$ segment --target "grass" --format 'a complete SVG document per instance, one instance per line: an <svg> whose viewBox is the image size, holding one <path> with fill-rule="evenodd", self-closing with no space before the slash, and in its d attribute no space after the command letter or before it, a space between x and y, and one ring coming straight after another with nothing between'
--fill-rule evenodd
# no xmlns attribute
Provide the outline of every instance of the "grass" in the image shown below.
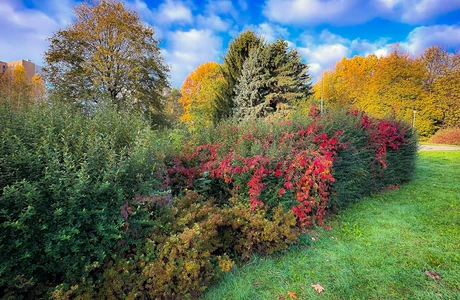
<svg viewBox="0 0 460 300"><path fill-rule="evenodd" d="M368 197L344 211L330 222L331 230L317 229L308 234L298 247L276 257L255 257L242 267L236 267L229 273L223 275L216 284L205 293L203 299L293 299L287 292L293 292L300 299L460 299L460 152L429 151L420 154L414 180L399 189ZM441 279L435 280L426 275L424 271L434 271L440 275ZM312 284L319 284L325 288L321 295L314 291Z"/></svg>

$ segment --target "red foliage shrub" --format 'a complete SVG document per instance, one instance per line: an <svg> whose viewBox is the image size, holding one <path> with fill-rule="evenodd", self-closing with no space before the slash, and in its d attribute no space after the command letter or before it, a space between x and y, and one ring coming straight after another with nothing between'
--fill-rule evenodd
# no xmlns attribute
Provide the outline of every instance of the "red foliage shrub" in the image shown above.
<svg viewBox="0 0 460 300"><path fill-rule="evenodd" d="M219 194L249 198L251 209L268 205L271 209L282 203L294 212L300 226L309 226L315 223L322 225L326 211L326 207L334 180L332 167L338 151L347 147L346 141L341 141L343 130L337 129L332 136L327 134L316 107L312 107L310 115L312 123L305 127L300 126L296 127L289 122L282 122L268 126L275 126L281 131L277 134L272 130L264 131L253 125L244 129L244 134L239 134L243 129L233 126L231 132L238 137L233 145L205 144L195 147L190 144L185 145L182 154L171 159L168 171L169 181L176 194L185 189L196 189L205 182L217 182L213 189L220 188L226 191ZM386 168L386 160L388 149L397 150L404 141L404 131L400 131L398 123L368 117L365 113L356 110L348 113L358 119L357 125L366 131L368 138L366 148L374 154L374 160L369 167L376 176Z"/></svg>

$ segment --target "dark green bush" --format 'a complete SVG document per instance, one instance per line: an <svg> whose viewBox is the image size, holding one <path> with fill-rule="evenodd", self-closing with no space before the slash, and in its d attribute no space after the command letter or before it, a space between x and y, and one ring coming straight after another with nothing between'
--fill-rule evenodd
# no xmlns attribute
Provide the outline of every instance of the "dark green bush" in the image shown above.
<svg viewBox="0 0 460 300"><path fill-rule="evenodd" d="M385 139L385 137L372 136L375 126L363 127L362 120L366 115L362 113L354 114L343 110L339 110L328 114L319 121L324 127L325 132L331 134L339 130L343 132L339 141L346 143L347 147L338 150L336 159L333 168L333 173L335 180L333 187L333 192L328 203L328 207L336 212L366 195L377 192L391 185L397 185L409 181L414 171L417 152L417 137L406 124L393 120L388 123L397 127L397 133L403 137L402 142L396 149L386 145L386 151L382 157L384 165L376 158L376 145L371 140ZM369 121L375 125L381 124L385 120L369 119Z"/></svg>
<svg viewBox="0 0 460 300"><path fill-rule="evenodd" d="M150 225L145 223L145 213L139 212L127 232L120 209L125 202L138 194L148 195L162 186L163 155L153 133L146 122L140 117L108 108L97 109L90 115L83 114L73 107L55 104L47 106L36 106L26 110L14 112L7 107L0 107L0 203L1 207L0 216L0 255L2 259L0 266L0 287L6 294L27 292L30 297L38 296L48 287L64 282L72 284L78 282L100 266L111 254L115 245L123 238L133 243L130 232L136 231L138 236Z"/></svg>

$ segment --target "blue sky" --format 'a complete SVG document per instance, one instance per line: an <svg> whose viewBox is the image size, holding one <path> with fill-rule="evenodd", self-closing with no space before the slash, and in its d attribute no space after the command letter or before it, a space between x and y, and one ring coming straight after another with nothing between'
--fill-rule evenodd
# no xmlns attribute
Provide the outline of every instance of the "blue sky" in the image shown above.
<svg viewBox="0 0 460 300"><path fill-rule="evenodd" d="M144 22L155 28L157 38L161 40L161 46L165 62L171 66L171 81L173 86L180 87L186 76L200 64L209 61L221 61L230 40L240 32L246 29L251 29L264 37L266 41L271 42L281 37L288 41L290 47L297 48L310 67L310 72L316 80L324 69L332 68L343 56L365 55L369 54L386 55L391 44L398 43L406 50L416 55L429 45L439 45L460 50L460 0L266 0L262 1L238 0L233 1L189 0L124 0L125 5L139 12ZM59 29L65 27L73 21L73 8L80 0L0 0L0 60L7 61L22 59L30 59L39 64L43 64L43 54L49 45L46 39Z"/></svg>

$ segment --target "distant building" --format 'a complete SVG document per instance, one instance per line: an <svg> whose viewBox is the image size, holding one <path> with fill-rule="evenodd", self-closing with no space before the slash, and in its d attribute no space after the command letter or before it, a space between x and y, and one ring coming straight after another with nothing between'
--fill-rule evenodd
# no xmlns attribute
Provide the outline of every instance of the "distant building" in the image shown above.
<svg viewBox="0 0 460 300"><path fill-rule="evenodd" d="M6 71L7 67L7 63L2 61L0 61L0 74L2 74Z"/></svg>
<svg viewBox="0 0 460 300"><path fill-rule="evenodd" d="M42 68L29 60L18 60L16 61L8 62L4 62L0 61L0 74L3 74L6 70L10 68L13 69L17 66L20 65L24 67L26 75L26 77L30 82L35 74L39 74L42 75Z"/></svg>

